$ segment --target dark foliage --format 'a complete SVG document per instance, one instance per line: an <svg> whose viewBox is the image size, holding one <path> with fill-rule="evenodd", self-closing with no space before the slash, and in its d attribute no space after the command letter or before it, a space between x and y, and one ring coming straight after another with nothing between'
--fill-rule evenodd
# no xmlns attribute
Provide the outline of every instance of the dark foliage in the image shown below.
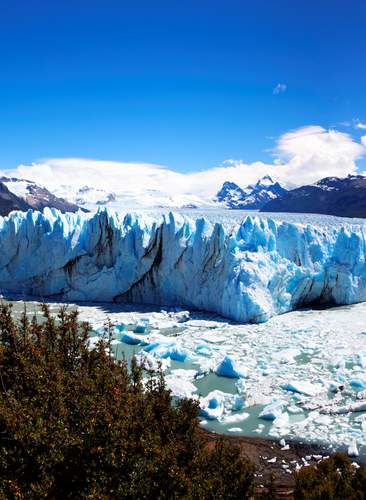
<svg viewBox="0 0 366 500"><path fill-rule="evenodd" d="M296 485L294 495L294 499L299 500L362 500L366 499L366 466L356 469L346 455L342 454L335 454L334 456L322 461L315 466L307 467L302 468L296 477Z"/></svg>
<svg viewBox="0 0 366 500"><path fill-rule="evenodd" d="M125 361L115 362L109 354L108 332L96 349L89 350L87 342L90 326L79 323L77 313L61 309L57 318L52 317L47 307L43 306L44 320L39 323L34 317L30 322L25 314L19 323L13 320L10 306L0 305L0 497L32 499L36 498L147 499L190 498L205 499L229 499L246 498L252 494L254 478L253 466L242 456L238 448L220 442L211 450L198 430L197 403L185 399L174 405L160 373L152 375L146 385L142 381L142 370L133 363L130 371Z"/></svg>

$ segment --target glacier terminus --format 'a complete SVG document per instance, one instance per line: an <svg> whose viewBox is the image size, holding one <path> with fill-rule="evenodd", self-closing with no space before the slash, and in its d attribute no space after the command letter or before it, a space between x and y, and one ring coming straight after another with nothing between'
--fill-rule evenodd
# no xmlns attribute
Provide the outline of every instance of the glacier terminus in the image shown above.
<svg viewBox="0 0 366 500"><path fill-rule="evenodd" d="M0 220L0 289L2 293L14 293L75 301L89 301L124 302L178 306L216 313L235 321L261 323L273 316L313 304L351 304L366 301L365 227L362 223L354 224L348 221L337 225L291 222L258 215L245 215L236 224L214 223L204 217L193 218L177 213L155 215L118 213L103 209L94 214L63 214L57 210L47 208L40 212L30 210L26 213L14 212Z"/></svg>

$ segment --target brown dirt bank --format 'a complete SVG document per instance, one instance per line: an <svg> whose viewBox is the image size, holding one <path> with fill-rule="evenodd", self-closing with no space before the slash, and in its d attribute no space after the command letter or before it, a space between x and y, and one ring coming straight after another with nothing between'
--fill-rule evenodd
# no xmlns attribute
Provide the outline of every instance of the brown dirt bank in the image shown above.
<svg viewBox="0 0 366 500"><path fill-rule="evenodd" d="M269 483L273 473L276 478L276 482L278 498L291 498L294 486L294 473L297 467L302 466L306 463L315 464L320 456L327 456L329 452L323 447L317 445L286 441L290 449L285 449L276 441L268 439L253 437L223 435L210 432L203 429L201 430L208 439L208 445L212 447L217 439L224 438L233 444L240 446L243 452L256 466L256 471L257 493L262 492ZM319 457L314 459L314 455Z"/></svg>

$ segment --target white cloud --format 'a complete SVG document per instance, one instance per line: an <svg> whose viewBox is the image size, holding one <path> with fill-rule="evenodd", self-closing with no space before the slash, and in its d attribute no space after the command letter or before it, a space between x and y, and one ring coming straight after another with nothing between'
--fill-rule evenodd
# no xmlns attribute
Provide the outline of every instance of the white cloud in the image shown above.
<svg viewBox="0 0 366 500"><path fill-rule="evenodd" d="M287 85L283 83L278 83L273 89L273 94L276 95L277 95L286 91L287 87Z"/></svg>
<svg viewBox="0 0 366 500"><path fill-rule="evenodd" d="M366 123L362 122L358 119L355 119L354 122L354 127L357 129L366 130Z"/></svg>
<svg viewBox="0 0 366 500"><path fill-rule="evenodd" d="M267 173L287 186L295 186L312 183L326 176L336 176L343 177L357 172L356 161L366 153L366 135L361 138L361 142L357 142L348 134L333 130L327 130L319 126L307 126L283 134L278 140L273 153L273 161L269 163L260 162L246 163L240 160L228 160L220 166L203 171L185 174L154 164L129 163L72 158L44 160L30 165L21 165L7 174L33 180L52 189L58 188L62 185L71 185L78 188L87 185L116 192L143 193L150 189L164 192L174 197L188 193L207 198L212 197L225 181L231 181L243 186L255 182Z"/></svg>

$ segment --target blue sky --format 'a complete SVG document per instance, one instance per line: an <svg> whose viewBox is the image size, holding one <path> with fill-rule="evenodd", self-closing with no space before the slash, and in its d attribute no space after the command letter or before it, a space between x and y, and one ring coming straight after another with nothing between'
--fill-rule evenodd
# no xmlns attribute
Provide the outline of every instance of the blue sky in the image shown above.
<svg viewBox="0 0 366 500"><path fill-rule="evenodd" d="M332 0L297 2L292 0L220 1L134 0L72 1L0 0L0 168L11 168L43 158L72 157L157 163L185 173L218 165L228 158L241 159L246 162L267 161L278 137L290 130L309 125L332 127L351 134L358 141L366 131L355 127L357 119L366 123L366 3L359 0L344 1ZM279 83L285 85L279 93L272 92ZM366 167L362 159L358 165Z"/></svg>

